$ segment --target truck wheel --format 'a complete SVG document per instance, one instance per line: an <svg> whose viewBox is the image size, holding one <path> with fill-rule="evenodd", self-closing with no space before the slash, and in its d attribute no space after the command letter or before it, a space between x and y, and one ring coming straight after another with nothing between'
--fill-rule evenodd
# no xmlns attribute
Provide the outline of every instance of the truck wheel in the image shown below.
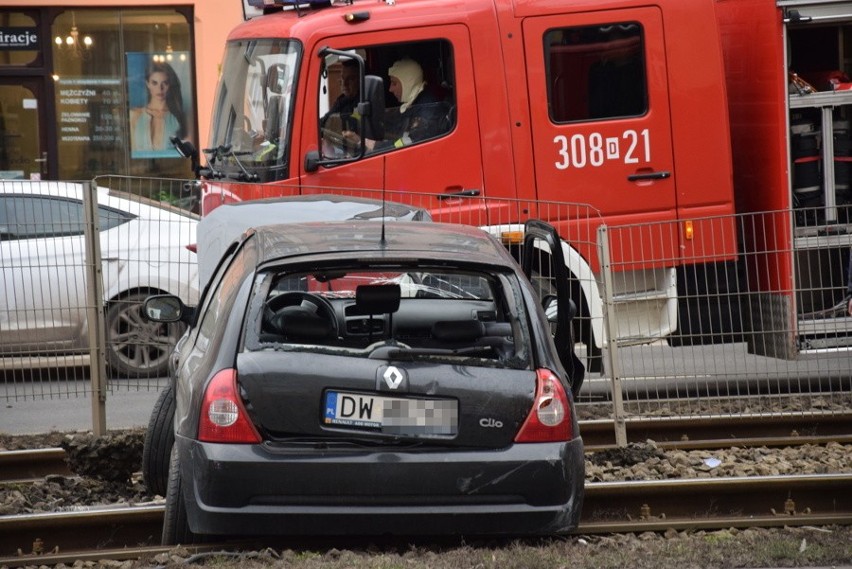
<svg viewBox="0 0 852 569"><path fill-rule="evenodd" d="M176 447L173 447L170 456L170 463L161 544L171 546L180 544L185 545L196 543L200 541L200 536L195 535L191 530L188 523L181 481L179 454Z"/></svg>
<svg viewBox="0 0 852 569"><path fill-rule="evenodd" d="M142 471L143 479L149 493L153 495L165 496L167 491L169 472L169 461L174 441L174 425L175 399L173 386L170 382L159 396L152 411L145 435L142 459Z"/></svg>
<svg viewBox="0 0 852 569"><path fill-rule="evenodd" d="M106 325L107 363L112 373L120 377L159 377L167 375L170 355L177 341L184 332L185 324L179 322L168 324L149 322L142 312L142 304L149 294L142 292L138 292L110 302L106 315Z"/></svg>

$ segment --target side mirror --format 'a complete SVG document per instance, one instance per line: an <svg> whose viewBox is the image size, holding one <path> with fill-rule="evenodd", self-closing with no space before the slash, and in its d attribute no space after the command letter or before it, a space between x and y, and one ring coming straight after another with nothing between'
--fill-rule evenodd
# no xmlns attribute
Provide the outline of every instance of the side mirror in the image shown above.
<svg viewBox="0 0 852 569"><path fill-rule="evenodd" d="M199 177L200 167L200 160L198 150L190 140L183 140L176 136L170 137L170 141L181 157L190 159L193 172L197 178Z"/></svg>
<svg viewBox="0 0 852 569"><path fill-rule="evenodd" d="M271 92L279 95L284 93L285 88L289 81L289 69L285 64L277 63L270 66L267 72L266 79L266 86Z"/></svg>
<svg viewBox="0 0 852 569"><path fill-rule="evenodd" d="M555 324L558 322L558 311L559 309L557 295L549 294L542 299L542 306L548 321ZM577 314L577 308L573 299L569 299L568 304L568 312L567 316L568 322L571 322Z"/></svg>
<svg viewBox="0 0 852 569"><path fill-rule="evenodd" d="M309 151L305 157L304 168L306 172L316 172L318 169L321 162L320 157L318 151Z"/></svg>
<svg viewBox="0 0 852 569"><path fill-rule="evenodd" d="M184 320L185 316L190 310L183 303L179 297L172 295L153 295L145 299L143 306L143 311L147 319L153 322L170 323Z"/></svg>

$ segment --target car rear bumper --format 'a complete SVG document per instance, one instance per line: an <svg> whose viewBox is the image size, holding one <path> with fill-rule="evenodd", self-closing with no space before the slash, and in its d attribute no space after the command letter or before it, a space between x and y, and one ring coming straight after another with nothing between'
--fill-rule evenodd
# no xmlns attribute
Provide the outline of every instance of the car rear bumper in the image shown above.
<svg viewBox="0 0 852 569"><path fill-rule="evenodd" d="M280 451L261 445L233 445L202 443L178 437L188 520L193 532L204 534L245 535L394 534L398 535L483 534L536 535L566 533L577 527L582 504L584 477L583 447L581 438L567 443L517 444L501 451L324 450Z"/></svg>

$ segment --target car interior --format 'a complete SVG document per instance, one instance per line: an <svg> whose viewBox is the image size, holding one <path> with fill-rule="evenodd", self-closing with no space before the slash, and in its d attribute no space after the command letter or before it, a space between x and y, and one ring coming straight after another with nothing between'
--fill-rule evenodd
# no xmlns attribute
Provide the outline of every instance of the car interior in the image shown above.
<svg viewBox="0 0 852 569"><path fill-rule="evenodd" d="M267 284L256 338L258 349L289 347L293 349L333 349L367 357L384 357L390 349L413 356L480 358L500 362L514 362L519 351L516 339L521 333L517 307L510 307L500 276L475 273L443 272L410 272L397 274L359 271L347 273L340 271L310 274L271 276L263 280Z"/></svg>

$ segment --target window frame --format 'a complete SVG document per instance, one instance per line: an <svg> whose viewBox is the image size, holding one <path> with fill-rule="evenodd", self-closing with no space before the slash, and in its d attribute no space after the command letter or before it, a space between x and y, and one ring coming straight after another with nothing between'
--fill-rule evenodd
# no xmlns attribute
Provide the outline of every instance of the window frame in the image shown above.
<svg viewBox="0 0 852 569"><path fill-rule="evenodd" d="M25 194L8 194L0 196L0 211L5 215L10 211L22 211L17 207L7 205L12 201L20 201L24 206L23 213L53 213L59 211L50 206L61 204L72 206L66 209L65 213L70 214L66 220L48 221L43 218L38 220L34 214L33 219L21 221L17 217L11 224L6 216L4 225L20 227L34 226L31 232L9 234L5 238L9 240L45 239L82 236L85 232L85 215L83 202L79 199L59 196L49 196ZM105 231L121 225L135 219L135 215L108 206L98 205L98 222L100 231ZM75 213L79 213L79 220L76 219ZM68 228L64 229L67 224Z"/></svg>
<svg viewBox="0 0 852 569"><path fill-rule="evenodd" d="M546 87L549 119L555 124L581 123L643 117L650 111L647 69L647 53L645 35L645 27L641 21L632 20L588 25L568 26L548 29L542 36ZM617 76L623 80L628 80L628 84L638 84L636 95L642 97L622 102L642 106L638 112L621 112L597 113L593 111L592 73L597 65L618 57L623 58L620 63L625 71ZM597 57L587 57L586 61L591 61L586 70L586 107L583 113L570 107L570 101L566 104L562 98L558 99L555 90L559 77L554 75L554 47L561 45L572 48L579 56L573 62L569 52L562 58L565 63L562 67L584 67L585 63L579 60L583 55L590 54ZM638 32L624 38L608 39L604 41L579 41L568 44L557 44L551 38L558 33L567 36L585 33L590 36L595 32L610 34L627 33L634 27L638 28ZM630 82L629 72L638 73L640 82ZM564 89L576 90L576 83L572 82L570 86ZM601 45L601 52L591 49L596 45ZM639 43L637 47L631 46L635 43ZM605 69L600 67L601 73Z"/></svg>

